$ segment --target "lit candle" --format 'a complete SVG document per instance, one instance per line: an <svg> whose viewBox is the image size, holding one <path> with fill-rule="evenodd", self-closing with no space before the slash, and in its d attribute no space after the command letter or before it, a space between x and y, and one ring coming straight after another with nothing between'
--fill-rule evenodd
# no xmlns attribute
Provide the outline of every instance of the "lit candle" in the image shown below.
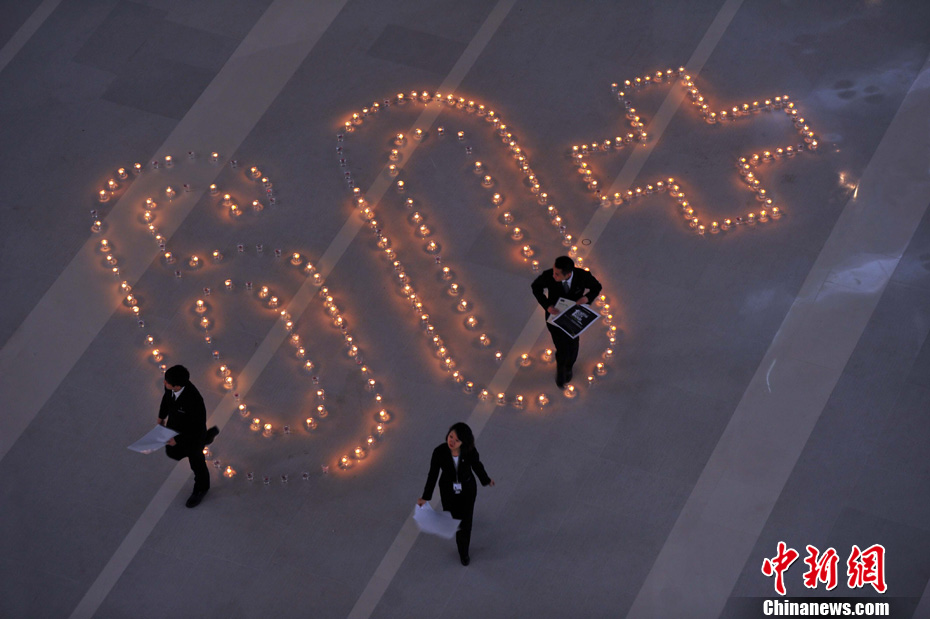
<svg viewBox="0 0 930 619"><path fill-rule="evenodd" d="M540 408L544 408L549 403L549 399L547 395L542 393L538 395L537 400L538 405Z"/></svg>

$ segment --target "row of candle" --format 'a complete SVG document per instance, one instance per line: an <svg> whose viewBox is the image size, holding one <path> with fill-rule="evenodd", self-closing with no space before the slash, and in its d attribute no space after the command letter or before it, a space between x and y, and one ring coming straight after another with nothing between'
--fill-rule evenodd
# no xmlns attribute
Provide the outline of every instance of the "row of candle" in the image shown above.
<svg viewBox="0 0 930 619"><path fill-rule="evenodd" d="M361 355L352 335L348 332L345 319L326 287L322 285L322 276L308 259L305 264L300 252L289 253L290 264L301 269L304 275L309 276L314 284L320 286L320 296L324 299L323 306L335 326L341 329L346 342L349 356L354 358L365 383L365 388L371 392L377 385L369 367L361 363ZM329 411L323 402L325 398L325 390L320 385L320 378L314 373L315 366L312 360L307 359L307 352L299 335L294 332L295 324L287 310L282 308L279 314L289 335L288 340L295 349L295 355L306 372L312 375L313 389L317 402L314 412L303 420L302 424L309 432L318 428L318 420L328 416ZM339 467L348 468L356 461L365 458L369 451L383 435L386 423L391 420L391 414L382 406L376 415L378 421L372 432L355 447L351 457L347 453L338 460ZM276 311L282 301L264 284L255 290L255 297L268 308ZM276 434L273 424L256 417L251 419L250 428L268 438ZM251 167L248 174L252 179L259 180L272 201L274 197L270 180L256 167ZM248 407L237 398L239 415L244 418L250 418ZM223 205L229 207L232 215L235 202L231 194L224 194ZM375 393L375 402L383 406L383 396ZM290 425L284 425L281 430L285 434L290 434ZM286 253L276 248L275 257L280 258ZM227 279L224 284L227 289L232 289L232 281ZM246 289L252 291L251 282L246 282ZM211 194L218 193L215 186L211 186ZM262 245L256 245L258 253L262 253ZM253 200L253 208L258 212L262 208L256 208ZM239 252L243 252L243 246L239 244Z"/></svg>
<svg viewBox="0 0 930 619"><path fill-rule="evenodd" d="M290 314L285 310L281 310L280 314L285 330L289 333L288 340L304 370L311 375L317 404L314 412L303 420L303 424L308 431L314 431L318 426L318 421L328 416L329 412L324 403L326 394L315 371L316 367L312 360L307 359L307 351L299 334L294 332L295 325ZM369 367L362 362L362 356L356 341L349 331L344 317L327 286L321 286L319 292L324 310L335 326L341 330L348 356L354 360L364 382L364 388L370 392L375 392L377 384ZM337 461L342 468L349 468L355 461L363 459L382 437L385 429L385 424L391 420L392 416L384 406L383 396L379 393L373 393L374 400L379 409L376 415L377 422L371 434L358 443L351 454L346 454ZM303 274L312 277L319 273L309 260L304 265L302 256L296 252L291 254L290 263L297 267L302 267ZM260 286L255 296L268 307L273 309L278 305L273 301L277 298L267 286ZM259 418L253 418L250 427L253 431L261 431L264 437L270 437L275 433L272 424L268 423L263 424ZM239 404L240 415L244 418L249 418L248 408L243 404ZM289 434L289 425L283 428L284 434Z"/></svg>
<svg viewBox="0 0 930 619"><path fill-rule="evenodd" d="M136 162L128 169L122 166L116 170L116 174L107 181L106 186L97 193L97 200L102 203L109 202L121 186L118 180L125 181L131 178L130 171L134 177L142 174L145 168L142 163ZM158 170L163 166L167 168L173 168L175 159L172 155L165 155L163 160L153 160L150 164L151 170ZM220 154L214 151L210 153L209 158L210 162L215 165L220 162ZM174 197L176 191L169 186L166 191L169 199ZM188 160L192 161L196 159L196 152L188 151L187 156ZM188 192L191 187L185 183L184 188ZM232 160L232 167L237 167L237 162Z"/></svg>
<svg viewBox="0 0 930 619"><path fill-rule="evenodd" d="M389 238L384 233L372 207L368 204L358 188L353 188L354 201L375 237L377 245L394 268L396 280L401 287L401 292L410 302L411 308L426 332L444 369L451 372L452 379L462 385L465 393L476 393L481 400L488 400L492 397L487 389L477 389L461 370L455 369L458 365L446 346L444 338L435 330L421 297L410 282ZM385 107L394 104L401 105L414 100L427 104L434 101L443 101L453 107L482 115L496 128L499 136L528 182L529 190L536 198L537 203L545 207L552 223L559 229L564 244L572 248L568 251L580 265L584 259L578 255L578 248L571 244L572 238L556 208L548 202L548 196L530 167L527 155L518 144L516 137L493 111L480 104L450 95L443 98L439 92L432 96L423 91L419 96L413 92L409 98L399 93L394 101L386 100ZM440 280L445 281L451 279L453 273L437 254L439 246L434 240L424 246L427 253L435 255L435 263L440 270ZM410 217L418 237L425 238L434 232L424 222L423 214L415 210ZM475 161L472 169L485 188L494 187L495 181L481 161ZM500 406L509 403L518 408L523 408L528 401L524 395L509 396L505 393L497 393L496 401ZM507 211L499 219L509 230L509 236L514 240L521 240L523 233L518 226L510 227L515 221L512 213ZM371 114L372 106L352 115L345 128L351 130L361 124L363 119ZM588 384L593 384L595 375L600 376L606 373L606 365L600 363L588 378ZM520 249L525 262L536 253L531 246L525 244ZM407 142L407 136L399 132L394 138L394 144L402 148ZM450 283L446 291L454 297L461 293L458 283ZM479 322L473 314L464 321L467 329L475 328ZM543 393L536 397L536 404L541 407L549 403L548 396ZM616 341L616 328L608 326L608 337L610 346ZM401 160L401 152L392 148L387 159L394 161ZM491 202L497 207L503 203L502 194L494 192ZM406 192L409 188L405 180L395 182L400 193ZM466 313L470 306L463 298L455 308ZM491 344L488 335L484 333L479 336L479 342L484 346ZM571 384L565 391L566 397L574 397L576 390ZM423 140L424 132L420 129L414 129L414 139ZM388 170L393 177L400 172L394 164L390 164ZM606 360L613 356L613 350L608 346L604 354ZM529 354L521 354L521 365L527 365ZM406 198L405 205L412 209L414 205L413 198ZM502 361L503 353L498 350L494 356L497 361ZM539 261L532 260L533 271L538 271ZM441 125L436 131L440 136L446 133ZM465 134L463 130L455 133L461 140ZM337 145L337 154L343 155L342 147ZM550 350L542 358L551 359ZM341 142L344 136L340 134L336 139Z"/></svg>
<svg viewBox="0 0 930 619"><path fill-rule="evenodd" d="M176 260L170 251L166 251L166 241L154 224L154 212L158 205L154 199L148 197L143 203L143 222L158 244L166 264L173 264ZM391 419L391 414L382 407L377 416L379 421L370 435L357 446L353 453L356 460L362 458L384 431L384 424ZM210 306L203 298L195 300L193 308L198 317L198 326L204 330L204 341L212 348L212 337L208 331L215 325L209 314ZM141 305L128 282L122 281L119 287L125 303L138 320L140 327L144 327ZM114 274L119 277L118 260L108 239L101 239L98 249L106 255L106 263L111 266ZM154 336L147 335L144 342L151 348L151 357L163 372L167 369L163 350L156 346ZM247 171L250 177L261 182L266 194L273 205L275 199L271 182L256 166ZM280 302L277 295L271 294L267 286L262 286L256 290L256 297L263 300L270 309L276 309ZM228 365L221 363L217 369L223 388L230 390L234 388L235 380ZM262 424L260 419L252 418L250 428L257 429L266 437L272 436L275 430L270 422ZM120 188L119 183L113 178L109 183L106 198L101 193L100 202L107 202ZM359 367L366 378L366 389L372 390L376 384L368 367L364 365ZM223 205L230 208L230 213L235 216L235 202L231 194L224 194ZM199 268L204 262L200 257L194 255L185 260L191 269ZM238 411L242 417L249 417L248 409L236 393ZM289 332L293 330L294 324L286 310L282 310L281 315ZM97 219L97 212L93 210L94 222L93 231L98 234L102 229L102 222ZM290 263L300 267L302 261L301 254L294 252L290 258ZM309 429L316 428L316 420L309 416L303 424ZM328 413L322 404L316 407L316 417L324 417ZM214 250L212 256L214 263L222 262L223 256L219 250ZM236 473L231 464L222 471L226 477L233 477ZM165 189L165 196L170 200L175 197L176 191L170 186ZM125 168L118 168L117 177L124 180L129 177ZM225 279L224 286L227 291L234 289L233 279ZM210 195L217 195L220 189L213 183L209 188ZM167 156L164 161L166 167L173 167L173 157ZM316 271L308 261L304 273L311 274ZM262 211L259 200L253 200L253 210ZM212 350L213 360L220 360L220 351ZM140 163L132 167L138 175L143 169ZM338 461L343 467L350 464L344 456ZM338 326L344 319L337 314L333 320ZM324 392L321 387L317 391L317 398L322 400ZM304 367L309 371L314 365L308 360ZM376 401L381 404L383 399L380 394L375 394ZM215 163L219 154L213 153L210 159ZM284 424L283 433L289 434L290 427ZM152 169L159 169L159 162L153 161ZM210 288L204 288L204 296L210 296ZM204 451L212 458L212 453L208 446ZM262 254L262 245L256 245L257 252ZM246 289L252 291L251 282L246 282ZM282 250L274 250L277 257L282 255ZM241 244L237 247L241 254L245 249ZM314 376L315 386L319 383L318 377ZM184 184L185 190L190 191L190 185ZM214 459L214 464L219 469L219 461ZM176 270L176 276L181 278L181 272ZM351 336L345 335L350 342Z"/></svg>
<svg viewBox="0 0 930 619"><path fill-rule="evenodd" d="M738 158L737 167L741 176L763 207L758 213L751 212L744 216L731 216L707 225L701 222L694 209L681 192L674 196L689 226L699 234L714 233L744 224L748 225L780 218L782 212L753 169L760 164L791 157L806 150L813 151L819 147L816 135L805 118L800 115L794 102L786 95L739 105L729 110L712 111L691 77L682 67L624 81L622 87L615 82L610 88L626 111L626 118L632 131L625 136L594 143L572 146L571 155L589 190L597 194L602 206L617 205L645 195L665 192L662 181L611 195L601 190L599 182L585 160L588 155L600 152L609 152L635 140L643 143L648 138L643 121L626 93L653 84L670 83L679 77L693 104L710 124L752 116L760 112L781 109L789 116L802 140L799 144L780 147ZM669 178L668 185L675 181Z"/></svg>

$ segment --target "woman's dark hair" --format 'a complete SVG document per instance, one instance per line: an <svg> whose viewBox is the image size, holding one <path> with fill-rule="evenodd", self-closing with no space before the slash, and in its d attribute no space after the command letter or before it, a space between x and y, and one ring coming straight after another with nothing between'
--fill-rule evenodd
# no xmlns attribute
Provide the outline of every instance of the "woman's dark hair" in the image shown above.
<svg viewBox="0 0 930 619"><path fill-rule="evenodd" d="M176 387L185 387L189 383L190 377L189 371L183 366L179 365L176 365L169 368L165 371L165 381L169 384Z"/></svg>
<svg viewBox="0 0 930 619"><path fill-rule="evenodd" d="M468 453L473 450L475 441L474 436L469 426L463 422L459 422L452 425L447 433L447 437L452 431L456 432L458 439L462 442L461 453Z"/></svg>

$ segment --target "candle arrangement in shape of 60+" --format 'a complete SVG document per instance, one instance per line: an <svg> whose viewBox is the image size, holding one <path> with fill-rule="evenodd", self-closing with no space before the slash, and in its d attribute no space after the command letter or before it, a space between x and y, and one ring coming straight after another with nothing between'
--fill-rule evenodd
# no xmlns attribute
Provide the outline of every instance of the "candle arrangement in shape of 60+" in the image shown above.
<svg viewBox="0 0 930 619"><path fill-rule="evenodd" d="M428 224L425 206L416 200L409 180L398 179L414 148L431 138L461 143L477 183L488 192L487 199L514 248L513 258L538 273L540 249L525 239L526 228L507 204L536 203L557 233L564 250L578 265L587 269L585 252L531 166L529 156L512 128L493 110L475 101L449 94L412 91L374 102L351 115L337 134L336 153L353 205L389 267L386 273L395 282L441 367L464 393L514 409L543 408L551 403L550 394L491 393L480 385L452 353L447 334L440 334L425 301L444 294L456 299L454 312L461 314L461 331L456 337L472 338L478 348L487 350L492 364L504 362L505 353L493 347L494 336L479 328L485 322L463 290L449 261L442 254L443 243L434 226ZM622 106L629 129L625 134L571 147L569 155L593 199L605 209L635 203L651 195L669 194L682 214L688 227L698 234L715 234L779 219L783 213L769 189L762 186L759 168L818 148L817 137L788 96L783 95L714 111L683 68L662 71L611 85L611 91ZM603 188L588 160L648 141L645 122L629 97L639 90L677 81L684 87L691 102L707 124L722 125L781 109L793 124L802 140L736 158L739 176L760 204L760 210L705 223L687 198L681 181L668 177L611 194ZM470 127L448 132L444 126L414 128L410 134L394 133L384 173L407 210L411 236L432 261L442 292L415 287L404 262L378 214L347 169L346 139L377 119L389 117L388 109L432 105L482 119L499 140L506 158L511 159L529 194L507 198L486 163L474 158ZM316 402L292 424L312 434L330 414L318 370L281 294L264 285L229 277L214 285L205 287L191 305L203 340L216 366L216 377L224 390L235 392L235 374L214 344L211 308L219 298L212 290L230 293L241 290L282 321L295 361L309 378L308 392ZM334 463L343 470L363 461L382 440L392 416L372 369L364 362L360 344L323 273L302 252L273 249L275 259L299 272L315 290L322 310L343 341L347 358L354 362L361 386L371 397L371 430L348 452L336 458ZM155 224L160 201L168 205L185 195L198 193L187 183L167 185L161 193L143 199L139 220L153 238L165 267L177 278L225 262L220 248L180 258L167 249L167 239ZM251 200L212 184L205 189L222 212L227 224L279 205L276 187L257 166L244 167L230 159L228 168L251 182ZM100 206L92 211L92 233L102 234L106 224L100 209L114 201L129 180L142 174L169 174L179 166L172 155L166 155L160 160L118 169L96 196ZM591 387L606 374L618 339L618 326L607 294L594 301L602 316L604 348L582 383ZM144 310L130 283L123 279L113 241L103 238L98 245L105 266L116 279L123 304L144 331ZM254 434L268 438L292 434L291 424L276 424L252 415L248 405L235 393L236 411ZM142 338L152 362L164 372L166 351L148 333ZM530 367L536 356L527 351L512 352L520 367ZM213 458L214 466L230 479L238 474L233 465ZM548 347L537 355L541 363L551 363L555 354ZM579 388L569 383L562 393L566 399L576 398ZM214 151L205 158L207 163L218 167L224 158ZM235 249L237 257L252 253L252 247L240 242ZM188 151L186 164L202 163L196 153ZM260 242L253 247L256 257L266 253Z"/></svg>

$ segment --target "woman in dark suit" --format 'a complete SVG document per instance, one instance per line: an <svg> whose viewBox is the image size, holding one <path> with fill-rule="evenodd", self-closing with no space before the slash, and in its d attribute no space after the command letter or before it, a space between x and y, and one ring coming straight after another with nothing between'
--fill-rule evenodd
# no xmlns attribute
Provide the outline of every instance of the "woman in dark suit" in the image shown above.
<svg viewBox="0 0 930 619"><path fill-rule="evenodd" d="M446 442L438 446L432 453L430 468L424 491L417 504L421 506L430 501L438 477L440 494L443 510L451 512L452 518L462 520L455 537L462 564L467 566L470 562L469 551L473 512L477 493L476 475L483 486L494 486L496 482L488 476L475 448L473 433L467 424L460 422L453 425L447 434Z"/></svg>

